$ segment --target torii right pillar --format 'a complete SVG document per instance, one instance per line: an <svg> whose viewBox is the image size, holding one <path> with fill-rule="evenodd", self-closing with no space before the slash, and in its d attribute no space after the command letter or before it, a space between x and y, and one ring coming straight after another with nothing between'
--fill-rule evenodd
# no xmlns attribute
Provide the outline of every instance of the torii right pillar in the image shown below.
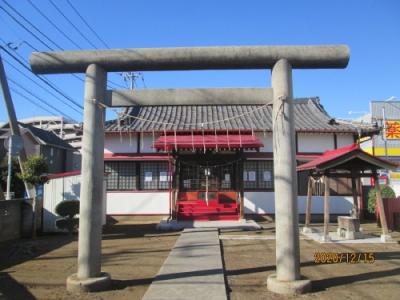
<svg viewBox="0 0 400 300"><path fill-rule="evenodd" d="M284 59L279 59L272 69L273 107L273 144L274 166L275 205L276 241L276 273L268 277L267 284L268 289L273 292L283 294L299 294L311 291L311 280L301 279L300 270L300 254L298 220L297 186L295 135L293 105L292 78L292 68L288 60Z"/></svg>

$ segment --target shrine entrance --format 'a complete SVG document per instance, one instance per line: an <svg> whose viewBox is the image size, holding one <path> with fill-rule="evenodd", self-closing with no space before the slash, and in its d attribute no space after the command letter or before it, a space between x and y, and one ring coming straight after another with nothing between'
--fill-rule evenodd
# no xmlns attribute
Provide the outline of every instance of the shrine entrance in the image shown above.
<svg viewBox="0 0 400 300"><path fill-rule="evenodd" d="M307 46L240 46L143 49L113 49L90 51L36 52L29 59L34 74L65 73L85 73L84 120L82 155L82 173L78 252L78 271L67 278L67 290L83 292L105 289L111 285L111 279L109 274L101 272L101 254L102 208L99 204L103 191L104 155L104 108L109 107L120 107L162 105L203 105L244 104L273 105L272 118L273 145L276 229L276 273L269 276L267 282L268 290L284 294L299 294L311 290L311 281L302 278L300 274L300 257L298 219L296 167L292 78L292 69L345 68L349 60L349 48L343 45ZM222 70L240 69L271 69L271 88L205 88L183 89L150 89L142 91L132 90L107 90L107 72L136 71ZM214 144L215 148L235 150L233 144L240 145L235 149L244 149L243 142L262 146L252 134L246 136L239 134L233 139L228 135L219 139L213 136L205 137L204 130L216 132L216 128L207 123L207 118L201 125L203 135L195 142L194 136L186 136L182 143L188 149L195 150L196 142L202 143L204 153L208 144ZM173 136L165 136L159 142L167 147L168 139L176 141L169 146L175 152L178 138L175 131ZM174 123L164 125L163 132L174 131ZM243 197L241 197L241 213L243 213Z"/></svg>
<svg viewBox="0 0 400 300"><path fill-rule="evenodd" d="M214 155L210 152L205 154L185 155L180 155L178 159L178 167L179 177L178 190L176 202L176 217L178 221L183 220L195 220L199 221L220 220L238 220L240 216L240 168L242 160L238 154Z"/></svg>

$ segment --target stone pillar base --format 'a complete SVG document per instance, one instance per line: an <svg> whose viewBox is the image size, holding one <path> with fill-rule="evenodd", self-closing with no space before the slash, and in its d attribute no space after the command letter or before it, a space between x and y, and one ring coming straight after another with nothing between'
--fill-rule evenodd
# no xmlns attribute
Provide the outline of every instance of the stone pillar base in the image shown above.
<svg viewBox="0 0 400 300"><path fill-rule="evenodd" d="M383 234L380 236L381 242L385 243L386 242L392 242L393 240L391 236L389 235L385 235Z"/></svg>
<svg viewBox="0 0 400 300"><path fill-rule="evenodd" d="M105 290L109 288L111 284L111 276L107 273L101 273L99 277L96 277L84 279L79 279L76 273L71 275L67 279L66 283L67 291L75 293L80 293L95 292Z"/></svg>
<svg viewBox="0 0 400 300"><path fill-rule="evenodd" d="M303 279L291 281L281 281L276 278L276 274L273 274L268 277L267 282L267 287L269 291L279 294L293 295L298 294L302 294L306 293L311 292L312 285L310 280L306 279Z"/></svg>
<svg viewBox="0 0 400 300"><path fill-rule="evenodd" d="M320 242L331 242L332 241L330 237L331 236L327 236L323 235L322 237L321 235Z"/></svg>

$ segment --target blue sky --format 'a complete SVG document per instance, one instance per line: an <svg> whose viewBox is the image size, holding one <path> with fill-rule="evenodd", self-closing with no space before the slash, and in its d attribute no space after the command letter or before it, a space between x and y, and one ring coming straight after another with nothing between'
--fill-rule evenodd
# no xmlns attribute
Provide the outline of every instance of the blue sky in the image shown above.
<svg viewBox="0 0 400 300"><path fill-rule="evenodd" d="M344 118L358 117L358 114L348 115L349 111L363 112L369 110L369 100L384 100L392 96L400 97L400 1L343 1L215 1L151 0L143 1L69 0L73 5L110 48L161 47L240 45L347 44L351 50L350 63L346 69L334 70L294 70L294 97L319 96L323 105L332 116ZM144 84L141 79L137 80L137 88L190 87L259 87L270 86L270 70L243 71L147 72L143 72ZM73 110L64 97L51 95L15 70L8 62L40 85L47 86L28 72L7 54L1 50L8 76L36 96L49 102L53 108L40 104L57 115L62 112L78 121L82 121L82 112ZM7 15L4 10L0 10L0 44L9 43L20 46L10 52L27 60L32 50L24 41L41 51L49 50ZM5 0L9 4L63 49L78 49L75 45L65 38L36 11L28 0ZM57 11L48 0L30 0L71 39L83 49L93 49ZM43 78L52 81L64 94L83 105L83 83L70 75L48 75ZM30 103L18 94L35 101L39 101L11 81L9 85L20 93L12 92L18 118L50 114L43 109ZM105 47L82 22L65 0L51 0L82 32L98 48ZM126 85L120 74L110 74L111 84ZM0 0L0 5L22 23L26 24L4 1ZM0 104L0 121L7 120L4 105ZM27 24L27 26L50 45L48 41ZM107 115L109 119L116 116L111 110ZM54 98L61 98L66 104Z"/></svg>

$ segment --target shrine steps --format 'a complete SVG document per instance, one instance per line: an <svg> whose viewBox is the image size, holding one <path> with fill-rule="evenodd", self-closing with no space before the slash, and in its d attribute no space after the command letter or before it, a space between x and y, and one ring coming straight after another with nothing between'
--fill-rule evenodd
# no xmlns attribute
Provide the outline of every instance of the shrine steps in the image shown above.
<svg viewBox="0 0 400 300"><path fill-rule="evenodd" d="M197 200L199 201L182 201L178 202L177 207L177 219L180 220L213 221L212 220L240 220L239 211L239 205L233 202L225 203L219 203L216 201L211 201L207 204L205 201Z"/></svg>

